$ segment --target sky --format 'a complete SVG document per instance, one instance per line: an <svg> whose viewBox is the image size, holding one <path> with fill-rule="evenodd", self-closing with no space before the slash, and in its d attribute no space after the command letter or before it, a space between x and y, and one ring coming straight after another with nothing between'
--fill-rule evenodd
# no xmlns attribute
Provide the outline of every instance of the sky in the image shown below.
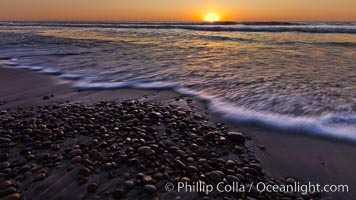
<svg viewBox="0 0 356 200"><path fill-rule="evenodd" d="M21 21L23 20L28 21L202 21L205 15L212 12L218 14L223 21L356 21L356 0L0 0L0 20Z"/></svg>

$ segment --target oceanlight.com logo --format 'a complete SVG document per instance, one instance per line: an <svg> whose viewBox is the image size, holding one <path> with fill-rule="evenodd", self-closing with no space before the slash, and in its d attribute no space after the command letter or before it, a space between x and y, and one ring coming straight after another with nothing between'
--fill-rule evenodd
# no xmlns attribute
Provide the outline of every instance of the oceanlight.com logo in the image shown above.
<svg viewBox="0 0 356 200"><path fill-rule="evenodd" d="M253 183L246 185L236 182L229 184L222 182L215 185L210 184L206 184L205 182L200 181L198 182L189 183L185 182L179 182L175 185L172 183L167 183L165 186L165 190L168 192L176 191L179 192L195 192L208 194L212 192L217 191L221 193L249 193L253 187L260 193L288 193L290 192L303 194L318 193L324 192L328 193L345 192L349 191L349 185L339 185L329 184L325 185L308 183L309 184L303 184L296 182L293 184L284 185L272 184L268 184L263 182Z"/></svg>

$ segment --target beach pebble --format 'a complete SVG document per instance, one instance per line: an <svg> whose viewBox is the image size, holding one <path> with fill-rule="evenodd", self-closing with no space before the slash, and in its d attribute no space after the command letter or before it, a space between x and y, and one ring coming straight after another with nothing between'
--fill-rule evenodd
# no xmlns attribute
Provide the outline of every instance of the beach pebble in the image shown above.
<svg viewBox="0 0 356 200"><path fill-rule="evenodd" d="M225 167L232 168L236 166L236 162L232 160L227 160L229 161L226 161L225 165L227 166Z"/></svg>
<svg viewBox="0 0 356 200"><path fill-rule="evenodd" d="M0 190L2 190L11 185L13 183L9 180L3 180L5 181L1 181L0 184Z"/></svg>
<svg viewBox="0 0 356 200"><path fill-rule="evenodd" d="M262 145L259 145L258 148L263 151L266 150L266 147Z"/></svg>
<svg viewBox="0 0 356 200"><path fill-rule="evenodd" d="M294 178L290 177L286 179L286 183L289 185L291 185L297 182Z"/></svg>
<svg viewBox="0 0 356 200"><path fill-rule="evenodd" d="M195 173L199 171L197 167L191 165L189 166L188 166L186 170L190 173Z"/></svg>
<svg viewBox="0 0 356 200"><path fill-rule="evenodd" d="M23 132L25 134L31 134L33 130L30 128L26 128L28 129L24 129Z"/></svg>
<svg viewBox="0 0 356 200"><path fill-rule="evenodd" d="M241 183L241 181L237 176L231 175L227 175L227 177L226 178L229 183L233 183L236 182Z"/></svg>
<svg viewBox="0 0 356 200"><path fill-rule="evenodd" d="M82 155L82 151L79 149L75 149L69 152L69 153L72 157L77 156L81 156Z"/></svg>
<svg viewBox="0 0 356 200"><path fill-rule="evenodd" d="M152 147L147 146L143 146L139 148L138 148L137 152L142 155L147 156L149 156L155 154L155 151L150 148Z"/></svg>
<svg viewBox="0 0 356 200"><path fill-rule="evenodd" d="M218 182L222 180L224 175L224 173L220 171L216 170L217 171L213 171L208 174L208 177L215 182Z"/></svg>
<svg viewBox="0 0 356 200"><path fill-rule="evenodd" d="M92 183L88 185L87 188L87 192L90 193L95 193L96 192L98 188L98 184L96 183Z"/></svg>
<svg viewBox="0 0 356 200"><path fill-rule="evenodd" d="M10 163L8 162L1 162L0 165L0 170L10 167Z"/></svg>
<svg viewBox="0 0 356 200"><path fill-rule="evenodd" d="M88 168L84 167L80 169L78 173L80 174L78 175L81 175L85 177L89 175L90 175L91 172Z"/></svg>
<svg viewBox="0 0 356 200"><path fill-rule="evenodd" d="M227 134L229 139L235 142L240 143L244 143L245 141L245 137L242 133L238 132L230 132Z"/></svg>
<svg viewBox="0 0 356 200"><path fill-rule="evenodd" d="M144 191L150 194L155 193L157 190L156 186L151 184L148 184L144 186Z"/></svg>
<svg viewBox="0 0 356 200"><path fill-rule="evenodd" d="M22 198L20 193L16 193L9 195L1 199L4 200L20 200Z"/></svg>
<svg viewBox="0 0 356 200"><path fill-rule="evenodd" d="M11 140L11 139L3 137L0 137L0 144L3 143L5 144L13 142Z"/></svg>
<svg viewBox="0 0 356 200"><path fill-rule="evenodd" d="M129 189L133 188L134 186L134 182L129 180L124 182L124 186Z"/></svg>
<svg viewBox="0 0 356 200"><path fill-rule="evenodd" d="M7 153L3 153L1 154L0 155L0 161L7 161L9 158L9 154Z"/></svg>
<svg viewBox="0 0 356 200"><path fill-rule="evenodd" d="M182 177L181 180L181 182L190 182L190 178L188 177Z"/></svg>
<svg viewBox="0 0 356 200"><path fill-rule="evenodd" d="M12 117L4 116L0 121L4 125L0 130L0 147L2 151L0 155L0 190L7 191L7 196L15 195L11 198L38 199L38 194L31 194L33 188L41 188L47 184L53 189L39 193L46 196L48 191L61 193L65 196L73 195L72 191L81 191L85 193L85 198L106 199L122 199L127 195L131 198L161 198L164 191L158 190L168 183L205 181L210 184L221 182L229 183L238 182L243 184L257 181L272 182L270 178L262 173L262 168L252 152L243 144L246 138L242 133L234 132L227 133L223 124L215 123L204 116L195 116L194 110L180 108L173 105L164 105L133 100L126 102L101 102L96 104L70 103L49 105L15 110ZM269 194L259 194L250 199L282 199L292 195L268 193ZM70 181L70 187L65 189L50 186L56 181L62 180L62 175L64 182ZM210 198L221 197L228 199L233 199L237 197L233 194L225 193L211 195ZM204 195L196 193L194 197L204 199ZM180 199L174 192L170 197ZM56 177L56 173L60 173L60 177ZM247 199L251 194L246 194Z"/></svg>
<svg viewBox="0 0 356 200"><path fill-rule="evenodd" d="M126 195L126 191L125 190L121 188L119 188L115 189L112 193L112 196L116 199L121 199Z"/></svg>
<svg viewBox="0 0 356 200"><path fill-rule="evenodd" d="M81 156L76 156L74 157L70 160L74 163L77 163L81 161L82 157L81 159Z"/></svg>
<svg viewBox="0 0 356 200"><path fill-rule="evenodd" d="M142 181L144 184L151 183L153 179L152 178L151 176L146 175L142 177Z"/></svg>
<svg viewBox="0 0 356 200"><path fill-rule="evenodd" d="M34 177L34 181L38 181L42 180L46 178L46 174L44 173L38 173L40 174L36 174Z"/></svg>
<svg viewBox="0 0 356 200"><path fill-rule="evenodd" d="M178 168L182 169L186 169L186 165L180 160L177 160L175 161L178 167Z"/></svg>
<svg viewBox="0 0 356 200"><path fill-rule="evenodd" d="M0 191L0 195L3 196L7 196L13 194L17 192L17 189L14 187L8 187L4 190Z"/></svg>
<svg viewBox="0 0 356 200"><path fill-rule="evenodd" d="M154 119L158 119L162 117L161 113L157 112L153 112L149 113L149 118Z"/></svg>
<svg viewBox="0 0 356 200"><path fill-rule="evenodd" d="M256 163L251 163L250 162L249 167L258 171L261 171L262 169L261 165Z"/></svg>

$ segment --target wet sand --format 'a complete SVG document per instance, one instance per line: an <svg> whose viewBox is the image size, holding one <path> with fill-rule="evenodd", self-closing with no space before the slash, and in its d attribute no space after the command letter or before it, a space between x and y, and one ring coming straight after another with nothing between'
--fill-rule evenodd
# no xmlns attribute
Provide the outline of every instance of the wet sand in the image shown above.
<svg viewBox="0 0 356 200"><path fill-rule="evenodd" d="M334 193L322 194L323 198L331 197L334 199L353 199L356 194L356 179L353 175L356 168L356 147L354 144L322 138L290 133L284 133L260 127L252 126L248 126L224 122L230 131L239 131L252 140L246 142L247 148L245 149L252 158L261 161L262 171L267 175L267 179L272 178L283 181L290 177L303 183L309 182L323 184L345 184L349 185L349 193ZM27 71L12 69L6 69L2 68L0 71L0 101L1 103L0 110L10 112L15 112L19 108L24 108L56 104L68 102L70 103L93 104L102 101L113 101L120 102L133 99L151 103L158 102L163 105L173 105L182 107L185 110L194 110L194 114L198 115L207 116L209 125L214 125L221 121L217 115L209 111L204 103L186 96L182 96L170 90L149 90L127 89L92 91L78 91L72 88L74 82L70 81L62 80L52 76L47 76ZM51 177L45 180L47 184L61 174L57 171L57 175ZM66 192L74 192L76 191L70 190ZM54 187L52 192L56 190Z"/></svg>

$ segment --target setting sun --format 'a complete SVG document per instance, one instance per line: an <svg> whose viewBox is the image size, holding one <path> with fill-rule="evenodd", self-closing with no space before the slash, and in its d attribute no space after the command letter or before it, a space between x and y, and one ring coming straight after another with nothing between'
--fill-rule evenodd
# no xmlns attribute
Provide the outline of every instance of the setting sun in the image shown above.
<svg viewBox="0 0 356 200"><path fill-rule="evenodd" d="M220 20L220 16L218 14L214 13L207 13L209 14L205 15L204 20L208 22L216 22Z"/></svg>

